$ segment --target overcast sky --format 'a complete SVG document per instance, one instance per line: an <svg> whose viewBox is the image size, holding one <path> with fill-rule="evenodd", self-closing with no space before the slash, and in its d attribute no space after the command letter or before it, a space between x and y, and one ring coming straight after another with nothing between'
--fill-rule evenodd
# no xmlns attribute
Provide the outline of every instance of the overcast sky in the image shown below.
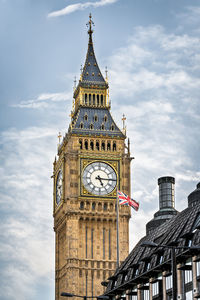
<svg viewBox="0 0 200 300"><path fill-rule="evenodd" d="M200 139L199 135L200 121L200 2L196 0L94 0L88 1L70 0L0 0L0 99L1 103L0 116L1 131L0 156L1 222L0 241L1 263L0 300L54 300L54 239L52 209L53 205L52 192L52 164L56 154L59 130L64 135L68 128L72 103L73 84L74 76L80 77L80 66L84 63L87 49L88 37L86 25L90 11L95 24L94 33L94 41L96 57L102 72L108 67L112 114L118 125L122 127L122 113L126 115L127 132L131 142L131 154L136 158L132 162L132 197L140 202L140 209L137 213L133 211L130 223L130 249L145 233L145 225L158 209L158 192L157 179L164 175L174 176L176 180L176 209L181 210L187 206L187 197L195 188L200 179Z"/></svg>

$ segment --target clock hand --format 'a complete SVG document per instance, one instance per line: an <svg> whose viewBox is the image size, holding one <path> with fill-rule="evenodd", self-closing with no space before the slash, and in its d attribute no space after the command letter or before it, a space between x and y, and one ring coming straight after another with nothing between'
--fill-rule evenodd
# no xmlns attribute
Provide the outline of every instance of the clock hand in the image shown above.
<svg viewBox="0 0 200 300"><path fill-rule="evenodd" d="M98 179L100 182L101 186L103 186L103 184L100 176L99 175L94 179Z"/></svg>
<svg viewBox="0 0 200 300"><path fill-rule="evenodd" d="M101 178L98 174L98 178L97 176L96 179L103 180L112 181L116 181L114 182L118 181L115 179L105 178Z"/></svg>

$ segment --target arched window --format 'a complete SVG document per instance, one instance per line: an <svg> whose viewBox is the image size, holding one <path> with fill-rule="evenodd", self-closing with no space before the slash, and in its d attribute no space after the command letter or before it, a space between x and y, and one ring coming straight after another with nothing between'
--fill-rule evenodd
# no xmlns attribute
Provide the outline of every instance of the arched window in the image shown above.
<svg viewBox="0 0 200 300"><path fill-rule="evenodd" d="M95 105L95 94L93 94L93 105Z"/></svg>
<svg viewBox="0 0 200 300"><path fill-rule="evenodd" d="M97 95L97 106L99 106L99 95Z"/></svg>
<svg viewBox="0 0 200 300"><path fill-rule="evenodd" d="M81 121L80 126L80 128L83 129L83 123Z"/></svg>
<svg viewBox="0 0 200 300"><path fill-rule="evenodd" d="M92 210L94 211L96 207L96 203L94 201L92 204Z"/></svg>
<svg viewBox="0 0 200 300"><path fill-rule="evenodd" d="M94 129L94 128L93 124L90 124L90 129Z"/></svg>
<svg viewBox="0 0 200 300"><path fill-rule="evenodd" d="M103 141L101 145L101 148L104 152L105 150L105 142Z"/></svg>
<svg viewBox="0 0 200 300"><path fill-rule="evenodd" d="M83 147L83 145L82 140L79 140L79 145L81 150Z"/></svg>
<svg viewBox="0 0 200 300"><path fill-rule="evenodd" d="M93 150L94 150L94 142L92 141L90 141L90 149Z"/></svg>
<svg viewBox="0 0 200 300"><path fill-rule="evenodd" d="M107 122L107 118L108 119L106 114L104 117L104 122Z"/></svg>
<svg viewBox="0 0 200 300"><path fill-rule="evenodd" d="M114 131L114 125L112 123L111 128L111 130Z"/></svg>
<svg viewBox="0 0 200 300"><path fill-rule="evenodd" d="M80 209L83 210L84 208L84 202L82 200L80 203Z"/></svg>
<svg viewBox="0 0 200 300"><path fill-rule="evenodd" d="M99 143L100 142L96 141L96 149L99 150Z"/></svg>
<svg viewBox="0 0 200 300"><path fill-rule="evenodd" d="M89 94L89 105L91 105L91 94Z"/></svg>
<svg viewBox="0 0 200 300"><path fill-rule="evenodd" d="M87 121L88 121L88 115L86 113L84 116L84 120Z"/></svg>
<svg viewBox="0 0 200 300"><path fill-rule="evenodd" d="M110 151L111 149L111 145L109 141L107 144L107 150Z"/></svg>
<svg viewBox="0 0 200 300"><path fill-rule="evenodd" d="M106 129L105 128L104 124L102 124L101 127L102 130Z"/></svg>
<svg viewBox="0 0 200 300"><path fill-rule="evenodd" d="M87 105L87 94L85 94L85 105Z"/></svg>
<svg viewBox="0 0 200 300"><path fill-rule="evenodd" d="M88 142L89 141L85 140L85 149L88 150Z"/></svg>
<svg viewBox="0 0 200 300"><path fill-rule="evenodd" d="M96 114L94 117L94 121L97 122L98 120L98 118Z"/></svg>
<svg viewBox="0 0 200 300"><path fill-rule="evenodd" d="M104 203L104 208L103 206L104 211L107 211L107 207L108 207L107 203Z"/></svg>
<svg viewBox="0 0 200 300"><path fill-rule="evenodd" d="M103 95L101 95L101 106L103 106Z"/></svg>
<svg viewBox="0 0 200 300"><path fill-rule="evenodd" d="M116 142L113 142L113 151L116 151Z"/></svg>

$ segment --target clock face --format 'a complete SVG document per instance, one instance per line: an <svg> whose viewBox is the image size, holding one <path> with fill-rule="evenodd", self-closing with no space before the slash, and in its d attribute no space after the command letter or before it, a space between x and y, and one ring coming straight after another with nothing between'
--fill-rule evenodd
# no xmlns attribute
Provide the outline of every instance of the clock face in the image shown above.
<svg viewBox="0 0 200 300"><path fill-rule="evenodd" d="M62 192L62 187L63 175L61 170L60 170L57 177L56 184L56 203L59 204L61 200Z"/></svg>
<svg viewBox="0 0 200 300"><path fill-rule="evenodd" d="M112 167L108 164L103 162L93 162L86 166L84 170L83 169L82 180L83 184L87 191L95 195L101 196L102 195L106 195L112 192L116 186L117 182L117 177L116 173Z"/></svg>

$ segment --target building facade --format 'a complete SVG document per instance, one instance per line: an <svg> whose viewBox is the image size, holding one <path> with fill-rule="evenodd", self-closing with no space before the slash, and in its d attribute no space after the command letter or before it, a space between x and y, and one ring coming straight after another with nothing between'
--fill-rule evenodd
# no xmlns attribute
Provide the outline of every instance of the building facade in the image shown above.
<svg viewBox="0 0 200 300"><path fill-rule="evenodd" d="M100 283L113 273L116 267L117 252L116 237L116 213L115 209L117 189L121 189L126 193L130 194L130 164L131 160L129 146L125 142L126 136L125 131L121 131L114 121L110 113L109 90L107 78L103 77L96 60L92 38L93 31L92 27L93 23L90 15L88 26L89 43L85 63L78 84L74 89L74 99L69 128L58 148L58 154L54 162L54 227L56 239L56 257L55 270L56 300L61 299L60 292L68 292L85 296L101 295L105 290ZM121 247L120 260L123 261L129 252L129 228L130 208L121 206L119 214L120 230L119 235Z"/></svg>
<svg viewBox="0 0 200 300"><path fill-rule="evenodd" d="M200 182L195 190L188 196L188 207L179 213L174 208L174 177L163 177L158 180L160 196L160 210L155 214L153 219L146 225L147 233L138 243L107 283L107 289L105 293L111 299L144 300L169 300L174 299L172 295L174 274L176 274L175 286L177 290L176 299L185 300L200 299L200 205ZM172 251L170 246L175 249L174 272L172 266ZM144 247L145 244L153 244L155 247ZM160 245L165 245L165 247L159 246Z"/></svg>

